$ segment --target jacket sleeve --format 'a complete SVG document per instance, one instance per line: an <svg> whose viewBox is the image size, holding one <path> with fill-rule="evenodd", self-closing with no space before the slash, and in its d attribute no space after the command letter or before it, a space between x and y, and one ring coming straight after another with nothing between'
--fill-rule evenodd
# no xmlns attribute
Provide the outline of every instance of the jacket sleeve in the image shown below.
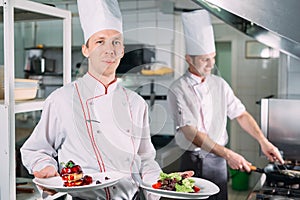
<svg viewBox="0 0 300 200"><path fill-rule="evenodd" d="M227 106L227 115L231 120L239 116L244 112L246 111L246 109L242 102L236 97L233 91L230 86L229 86L227 82L223 81L224 83L224 89L226 98Z"/></svg>
<svg viewBox="0 0 300 200"><path fill-rule="evenodd" d="M196 106L197 102L194 97L191 93L188 84L181 80L180 84L176 82L177 84L173 85L168 91L167 97L168 107L169 113L171 113L171 116L174 122L176 130L177 130L182 127L187 125L197 127L198 123L197 119L193 116L198 116L194 113L200 109L196 109Z"/></svg>
<svg viewBox="0 0 300 200"><path fill-rule="evenodd" d="M157 162L155 160L156 155L156 151L151 141L151 140L148 115L148 107L146 103L145 102L145 107L143 119L143 135L141 139L141 142L139 146L138 153L141 159L141 167L140 171L142 178L143 181L149 183L155 183L158 179L161 169ZM146 199L151 200L159 199L161 197L148 193L149 192L144 192Z"/></svg>
<svg viewBox="0 0 300 200"><path fill-rule="evenodd" d="M52 100L50 95L46 100L43 109L40 121L39 122L31 135L23 145L21 149L21 153L23 165L27 168L31 175L34 171L39 171L45 167L51 165L58 169L57 162L55 158L57 155L57 149L60 145L63 139L62 132L60 128L60 120L56 108L55 104Z"/></svg>

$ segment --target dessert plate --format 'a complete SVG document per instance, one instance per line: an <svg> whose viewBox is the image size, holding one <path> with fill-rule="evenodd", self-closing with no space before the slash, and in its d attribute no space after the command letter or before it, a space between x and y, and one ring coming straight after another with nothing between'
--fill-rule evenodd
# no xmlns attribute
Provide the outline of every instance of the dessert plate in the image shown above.
<svg viewBox="0 0 300 200"><path fill-rule="evenodd" d="M143 188L147 191L163 197L165 197L177 199L206 199L210 196L218 193L220 190L218 186L210 181L200 178L191 177L190 179L193 179L195 182L195 186L198 186L200 189L200 191L196 193L188 193L172 191L164 190L160 189L156 189L152 188L152 184L154 183L142 183L141 186Z"/></svg>
<svg viewBox="0 0 300 200"><path fill-rule="evenodd" d="M46 188L54 190L58 192L79 192L100 189L111 186L117 183L118 181L124 177L124 174L117 172L104 172L106 173L85 174L83 175L88 175L92 177L93 178L93 182L91 184L87 185L80 186L68 187L63 186L63 181L61 177L59 176L48 178L34 178L33 181L35 184ZM100 181L100 184L95 182Z"/></svg>

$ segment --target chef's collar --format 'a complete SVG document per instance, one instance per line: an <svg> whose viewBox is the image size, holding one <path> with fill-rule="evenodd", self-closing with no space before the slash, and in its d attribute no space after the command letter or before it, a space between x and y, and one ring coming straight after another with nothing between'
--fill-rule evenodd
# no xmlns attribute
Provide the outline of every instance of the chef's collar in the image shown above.
<svg viewBox="0 0 300 200"><path fill-rule="evenodd" d="M203 77L200 77L200 76L193 73L189 70L187 70L186 75L194 80L197 84L201 84L205 82L205 79L207 78L206 76L203 80Z"/></svg>
<svg viewBox="0 0 300 200"><path fill-rule="evenodd" d="M110 82L107 87L98 79L88 72L86 76L95 88L95 94L94 96L109 94L115 90L117 86L117 78Z"/></svg>

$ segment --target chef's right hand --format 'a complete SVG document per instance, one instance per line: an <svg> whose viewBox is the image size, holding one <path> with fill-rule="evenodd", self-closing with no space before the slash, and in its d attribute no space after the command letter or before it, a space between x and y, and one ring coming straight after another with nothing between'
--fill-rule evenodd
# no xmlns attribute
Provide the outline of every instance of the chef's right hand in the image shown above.
<svg viewBox="0 0 300 200"><path fill-rule="evenodd" d="M226 159L228 164L230 167L230 168L238 170L250 172L251 171L250 166L253 165L244 158L244 157L239 154L234 152L234 151L228 149L226 156L225 160Z"/></svg>
<svg viewBox="0 0 300 200"><path fill-rule="evenodd" d="M48 166L39 171L34 171L33 174L36 178L48 178L56 176L59 176L59 174L55 168L54 166ZM44 192L50 195L55 195L53 194L58 193L56 191L52 190L39 186L40 189Z"/></svg>

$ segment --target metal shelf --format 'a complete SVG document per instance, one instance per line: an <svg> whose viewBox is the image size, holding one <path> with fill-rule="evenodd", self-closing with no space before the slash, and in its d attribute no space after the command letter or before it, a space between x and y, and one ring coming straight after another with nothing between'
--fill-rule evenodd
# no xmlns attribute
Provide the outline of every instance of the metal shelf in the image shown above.
<svg viewBox="0 0 300 200"><path fill-rule="evenodd" d="M33 99L35 100L21 101L16 101L15 104L15 114L20 113L34 111L42 110L44 103L44 99ZM7 107L4 103L4 100L0 100L0 106Z"/></svg>
<svg viewBox="0 0 300 200"><path fill-rule="evenodd" d="M20 113L34 111L42 110L44 103L44 99L34 99L36 100L26 101L21 101L23 102L19 101L19 102L17 101L15 105L15 113Z"/></svg>

